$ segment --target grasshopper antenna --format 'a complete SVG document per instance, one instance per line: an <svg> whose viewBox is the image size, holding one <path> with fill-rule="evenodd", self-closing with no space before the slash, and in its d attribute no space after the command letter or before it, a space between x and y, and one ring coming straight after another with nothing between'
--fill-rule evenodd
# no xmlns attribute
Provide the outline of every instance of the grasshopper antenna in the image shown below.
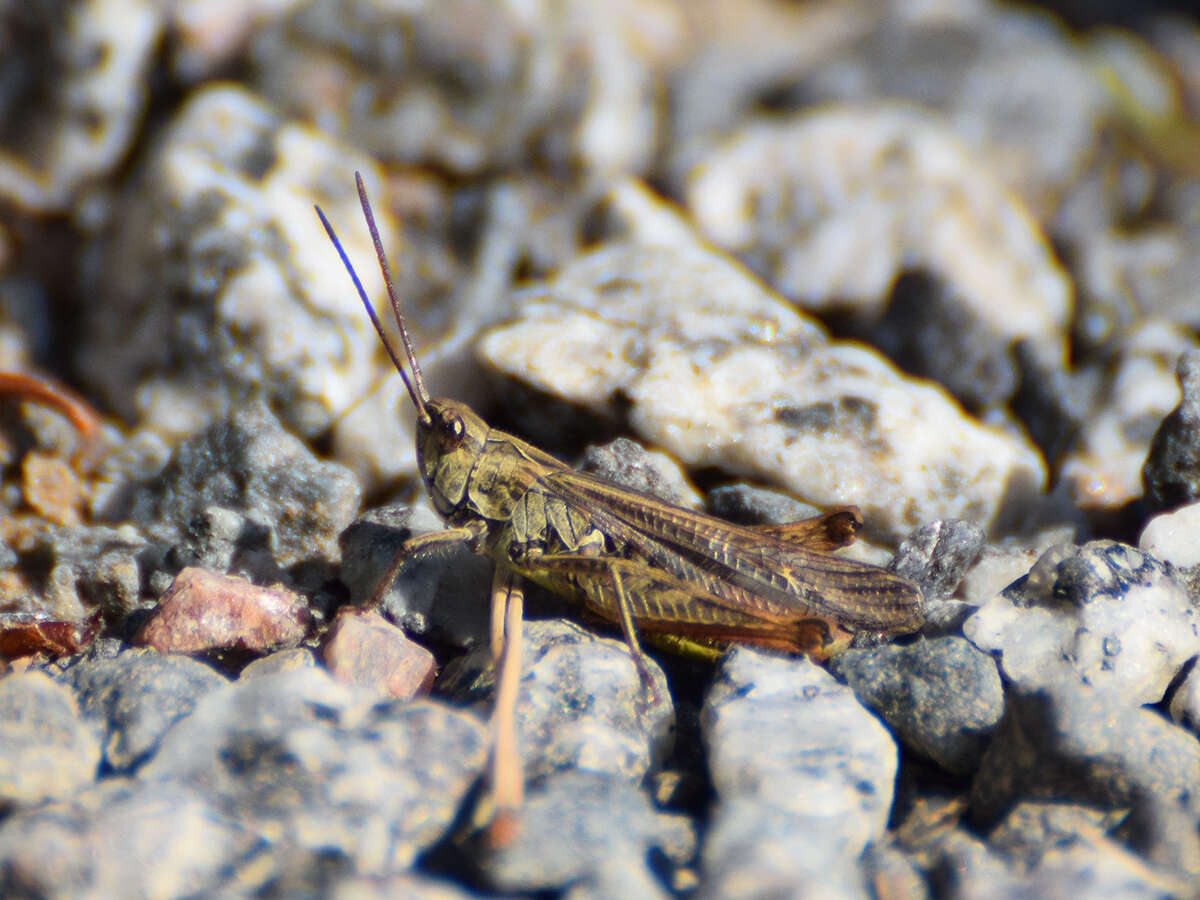
<svg viewBox="0 0 1200 900"><path fill-rule="evenodd" d="M430 401L403 316L401 312L390 269L361 175L356 171L355 176L360 200L381 268L394 315L400 330L406 354L412 373L411 380L388 338L376 313L349 258L332 225L320 207L313 206L351 279L370 320L395 368L399 373L414 404L419 419L424 426L430 424L431 418L427 408Z"/></svg>

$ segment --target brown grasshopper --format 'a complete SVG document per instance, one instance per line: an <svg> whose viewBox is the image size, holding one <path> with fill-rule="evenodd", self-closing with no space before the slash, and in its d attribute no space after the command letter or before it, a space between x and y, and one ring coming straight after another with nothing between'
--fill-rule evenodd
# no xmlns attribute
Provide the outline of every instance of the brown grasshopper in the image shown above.
<svg viewBox="0 0 1200 900"><path fill-rule="evenodd" d="M680 507L575 470L519 438L495 429L462 402L430 397L424 384L362 178L356 174L359 196L403 342L408 373L394 350L335 232L321 210L316 208L417 411L416 448L420 473L432 501L449 528L406 540L374 595L378 603L407 557L461 541L496 561L492 611L492 650L498 661L497 710L515 702L522 602L518 579L525 578L582 605L593 614L620 627L644 684L652 684L638 633L679 649L711 653L731 642L745 642L825 658L845 646L855 630L901 634L918 629L924 618L922 593L914 583L881 568L826 553L853 540L862 520L854 507L786 525L742 526ZM515 752L515 726L496 717L494 790L499 814L520 805L520 771L500 757Z"/></svg>

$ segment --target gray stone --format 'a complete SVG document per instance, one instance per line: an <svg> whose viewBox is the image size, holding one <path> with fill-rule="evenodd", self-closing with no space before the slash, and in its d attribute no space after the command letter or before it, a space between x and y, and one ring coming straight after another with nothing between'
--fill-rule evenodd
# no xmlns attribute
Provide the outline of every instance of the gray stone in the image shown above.
<svg viewBox="0 0 1200 900"><path fill-rule="evenodd" d="M990 824L1021 799L1055 799L1097 805L1107 809L1125 807L1148 798L1179 807L1195 822L1200 822L1200 796L1194 788L1200 777L1200 740L1151 709L1132 706L1106 690L1077 682L1064 681L1028 689L1011 687L1007 696L1006 712L974 778L971 791L971 813L976 822Z"/></svg>
<svg viewBox="0 0 1200 900"><path fill-rule="evenodd" d="M288 120L250 91L227 84L203 86L189 94L139 161L113 206L113 228L91 247L81 279L104 302L85 305L74 358L82 379L125 421L153 427L177 440L260 400L294 431L311 439L329 429L336 455L362 477L391 477L412 467L410 417L397 418L394 401L408 402L397 378L370 393L372 382L385 363L378 354L378 341L313 211L316 200L337 224L361 221L351 173L361 170L374 196L381 196L381 175L371 160L305 123ZM367 406L373 439L345 438L343 424ZM364 228L342 235L353 259L369 259L373 253ZM367 289L378 297L382 282L377 270L360 266ZM384 203L377 210L386 241L392 241L394 224Z"/></svg>
<svg viewBox="0 0 1200 900"><path fill-rule="evenodd" d="M1083 413L1080 430L1059 465L1059 478L1076 486L1073 499L1081 507L1114 511L1146 495L1146 466L1155 432L1178 402L1180 395L1173 364L1183 353L1194 352L1197 345L1194 331L1178 322L1155 317L1121 323L1115 348L1105 348L1096 363L1094 392ZM1182 497L1171 505L1187 502Z"/></svg>
<svg viewBox="0 0 1200 900"><path fill-rule="evenodd" d="M817 515L820 511L817 507L802 502L784 493L741 483L716 488L709 492L706 499L708 507L714 515L740 523L753 525L760 524L782 524L797 521Z"/></svg>
<svg viewBox="0 0 1200 900"><path fill-rule="evenodd" d="M225 506L211 505L182 522L178 542L169 547L165 557L167 571L181 571L189 567L242 576L261 585L281 581L285 577L272 552L274 535L255 513L248 514Z"/></svg>
<svg viewBox="0 0 1200 900"><path fill-rule="evenodd" d="M320 461L263 406L252 405L180 444L162 473L133 493L128 515L163 544L195 545L198 538L189 523L197 517L209 523L201 528L217 543L241 540L249 527L228 516L214 515L211 507L225 507L266 533L277 564L285 568L316 557L337 559L337 536L356 515L362 489L351 472L338 464ZM236 534L218 537L226 526ZM249 535L250 544L263 542Z"/></svg>
<svg viewBox="0 0 1200 900"><path fill-rule="evenodd" d="M32 671L0 678L0 784L0 809L35 805L51 800L69 797L96 777L101 751L99 742L79 714L74 695L67 687L56 683L42 672Z"/></svg>
<svg viewBox="0 0 1200 900"><path fill-rule="evenodd" d="M519 169L533 148L552 170L574 165L597 175L641 170L651 159L660 125L653 101L665 87L655 76L658 65L666 66L682 38L683 24L672 15L616 7L594 16L589 7L543 7L535 13L502 5L465 6L419 1L396 7L367 5L346 16L321 5L301 5L257 33L251 46L252 78L258 91L381 158L431 165L460 177ZM648 43L643 39L648 21L657 35ZM446 78L445 66L453 65L454 79Z"/></svg>
<svg viewBox="0 0 1200 900"><path fill-rule="evenodd" d="M998 654L1004 676L1025 690L1052 688L1067 680L1105 690L1129 706L1157 702L1182 665L1200 651L1200 614L1186 590L1162 563L1127 546L1111 541L1095 541L1083 546L1061 545L1044 553L1026 578L1019 580L979 609L964 625L964 634L980 649Z"/></svg>
<svg viewBox="0 0 1200 900"><path fill-rule="evenodd" d="M709 896L725 896L728 890L739 896L762 896L762 889L817 879L850 897L861 888L858 860L865 846L883 836L890 811L898 762L896 745L884 727L858 703L851 691L807 659L787 659L740 647L729 652L705 701L700 722L717 799L710 838L703 851L703 882L716 887Z"/></svg>
<svg viewBox="0 0 1200 900"><path fill-rule="evenodd" d="M984 404L1003 402L1016 386L1016 372L1009 348L1022 340L1035 345L1048 357L1061 361L1071 302L1070 285L1045 240L1003 181L940 120L904 104L875 103L861 106L820 107L743 123L688 170L686 203L704 236L741 259L783 295L810 311L853 310L862 320L876 319L889 299L899 307L879 324L877 338L889 356L902 356L906 370L918 359L921 374L937 378L956 394ZM911 300L904 302L905 286L894 283L903 271L928 273L937 282L918 288L908 279Z"/></svg>
<svg viewBox="0 0 1200 900"><path fill-rule="evenodd" d="M117 772L130 772L155 753L162 737L175 722L190 714L201 697L229 682L226 678L207 665L183 655L162 655L150 649L132 649L112 658L85 658L69 668L63 678L77 693L83 714L101 731L105 765Z"/></svg>
<svg viewBox="0 0 1200 900"><path fill-rule="evenodd" d="M214 809L199 791L167 784L151 790L122 779L107 780L65 802L11 816L0 827L0 886L8 896L47 897L176 897L227 893L221 889L231 867L251 850L258 837Z"/></svg>
<svg viewBox="0 0 1200 900"><path fill-rule="evenodd" d="M698 241L682 222L666 228L661 204L633 186L621 184L612 194L613 202L633 223L634 239L612 241L574 259L550 279L514 296L520 315L485 334L478 345L482 357L500 371L538 389L605 415L620 401L640 439L666 450L688 467L718 467L737 476L767 481L822 506L858 505L874 534L897 540L922 521L959 517L990 524L1041 491L1045 469L1033 448L1019 438L969 419L941 389L908 378L864 346L829 341L820 326L802 317L724 257Z"/></svg>
<svg viewBox="0 0 1200 900"><path fill-rule="evenodd" d="M892 571L913 581L921 587L927 604L946 599L952 595L966 572L977 559L984 544L984 531L978 524L961 520L941 520L919 527L900 544L896 557L888 567Z"/></svg>
<svg viewBox="0 0 1200 900"><path fill-rule="evenodd" d="M58 621L81 622L96 610L109 619L119 619L138 607L141 597L141 556L147 549L147 541L134 526L126 524L115 528L97 525L83 526L49 526L39 531L26 555L27 559L37 559L45 574L39 578L32 592L22 598L12 598L15 610Z"/></svg>
<svg viewBox="0 0 1200 900"><path fill-rule="evenodd" d="M654 682L654 697L649 699L624 641L600 637L568 620L554 619L524 622L521 675L517 706L518 741L527 778L535 778L561 770L576 768L619 775L636 782L657 769L669 753L674 739L674 711L664 673L652 659L648 662ZM482 648L448 666L439 688L464 698L488 685L492 677L490 650Z"/></svg>
<svg viewBox="0 0 1200 900"><path fill-rule="evenodd" d="M968 774L976 768L1005 708L1003 690L995 662L961 637L941 637L908 645L846 650L832 661L833 671L848 682L858 698L893 729L902 742L955 774Z"/></svg>
<svg viewBox="0 0 1200 900"><path fill-rule="evenodd" d="M589 445L579 465L580 469L627 488L656 497L670 503L696 510L702 508L702 500L678 464L664 453L650 451L636 442L620 436L604 446Z"/></svg>
<svg viewBox="0 0 1200 900"><path fill-rule="evenodd" d="M5 42L5 93L0 115L10 136L0 153L0 198L30 214L68 211L86 184L113 175L134 143L149 94L148 75L154 60L167 13L153 2L134 0L122 7L118 16L105 0L88 0L63 7L31 8L10 19L10 36Z"/></svg>
<svg viewBox="0 0 1200 900"><path fill-rule="evenodd" d="M1200 498L1200 350L1190 350L1179 357L1176 374L1182 395L1179 404L1163 421L1153 438L1143 470L1143 478L1148 506L1157 510L1170 509Z"/></svg>
<svg viewBox="0 0 1200 900"><path fill-rule="evenodd" d="M557 773L541 781L530 790L521 811L521 829L510 845L484 854L479 862L491 887L503 892L554 890L571 884L580 897L629 896L666 897L667 893L646 867L647 854L655 849L674 865L681 865L694 854L696 839L692 824L684 817L656 812L646 794L625 778L599 772L573 771ZM610 893L618 888L622 891L632 890L636 893Z"/></svg>
<svg viewBox="0 0 1200 900"><path fill-rule="evenodd" d="M191 715L179 721L166 735L157 754L137 773L143 784L179 784L200 790L215 809L268 840L278 850L261 864L278 875L289 863L288 851L302 861L331 852L345 858L349 871L364 875L388 876L409 867L419 852L440 838L455 817L466 792L481 772L487 755L487 729L473 716L430 701L379 703L379 694L338 684L319 668L299 668L234 683L204 696Z"/></svg>

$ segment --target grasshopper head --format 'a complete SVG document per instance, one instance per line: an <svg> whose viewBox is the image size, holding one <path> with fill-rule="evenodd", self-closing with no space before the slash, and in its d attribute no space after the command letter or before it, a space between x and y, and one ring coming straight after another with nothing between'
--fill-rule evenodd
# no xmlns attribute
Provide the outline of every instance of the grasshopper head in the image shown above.
<svg viewBox="0 0 1200 900"><path fill-rule="evenodd" d="M428 491L439 513L446 517L458 507L464 499L472 471L485 446L489 428L484 420L463 403L447 399L434 399L424 403L425 416L418 416L416 443L419 468Z"/></svg>

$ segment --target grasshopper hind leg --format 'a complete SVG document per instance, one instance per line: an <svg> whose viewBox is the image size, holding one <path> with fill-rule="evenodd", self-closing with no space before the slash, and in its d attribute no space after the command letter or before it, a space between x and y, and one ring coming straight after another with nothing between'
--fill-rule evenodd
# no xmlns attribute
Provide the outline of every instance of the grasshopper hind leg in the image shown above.
<svg viewBox="0 0 1200 900"><path fill-rule="evenodd" d="M492 600L494 661L496 666L496 689L491 722L492 736L492 798L494 813L487 827L487 841L494 847L504 847L514 840L520 828L519 811L523 801L523 771L517 739L516 712L521 670L523 606L524 592L518 575L497 568L493 577Z"/></svg>
<svg viewBox="0 0 1200 900"><path fill-rule="evenodd" d="M640 645L633 620L632 605L622 580L619 568L615 566L607 566L608 572L612 580L621 628L640 679L641 685L650 706L654 705L661 699L652 673L647 655Z"/></svg>

